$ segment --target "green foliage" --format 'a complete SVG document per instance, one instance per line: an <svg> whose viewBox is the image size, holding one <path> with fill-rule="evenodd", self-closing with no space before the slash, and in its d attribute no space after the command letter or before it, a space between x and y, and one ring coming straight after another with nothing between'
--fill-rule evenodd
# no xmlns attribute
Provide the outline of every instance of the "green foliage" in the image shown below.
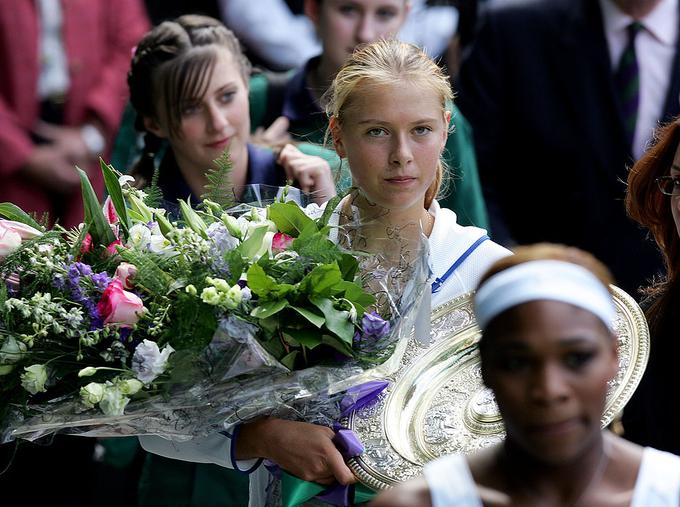
<svg viewBox="0 0 680 507"><path fill-rule="evenodd" d="M290 201L283 203L274 203L269 206L267 212L267 218L273 221L279 231L293 237L298 237L303 230L311 224L316 228L314 221L304 213L304 212L295 202Z"/></svg>
<svg viewBox="0 0 680 507"><path fill-rule="evenodd" d="M176 295L176 301L172 306L172 312L169 318L173 325L167 329L164 338L177 350L202 350L209 344L217 327L217 320L214 307L208 305L196 298L179 291Z"/></svg>
<svg viewBox="0 0 680 507"><path fill-rule="evenodd" d="M163 195L162 191L158 185L159 174L160 170L159 167L155 167L152 177L151 182L149 186L145 188L146 197L144 199L144 204L151 208L157 208L161 206L163 199Z"/></svg>
<svg viewBox="0 0 680 507"><path fill-rule="evenodd" d="M173 280L171 276L163 270L158 263L163 261L156 256L149 255L129 249L124 249L119 254L123 260L136 266L138 271L134 281L136 285L151 294L165 294L168 292Z"/></svg>
<svg viewBox="0 0 680 507"><path fill-rule="evenodd" d="M0 216L6 219L22 223L30 226L42 232L46 229L30 216L30 215L14 204L7 202L5 202L0 204Z"/></svg>
<svg viewBox="0 0 680 507"><path fill-rule="evenodd" d="M214 160L214 166L209 169L206 174L207 180L205 187L205 193L201 195L201 200L209 200L214 202L226 209L234 206L235 202L232 196L230 178L233 166L229 152L226 149L218 158Z"/></svg>
<svg viewBox="0 0 680 507"><path fill-rule="evenodd" d="M129 229L129 220L127 214L127 208L119 181L121 174L110 165L106 164L102 158L99 159L101 169L104 179L106 189L110 197L119 219L119 222L125 234L126 234Z"/></svg>
<svg viewBox="0 0 680 507"><path fill-rule="evenodd" d="M100 245L107 246L117 240L111 229L103 213L98 197L94 191L86 173L78 167L76 167L80 177L85 215L85 223L89 224L89 229L94 245Z"/></svg>

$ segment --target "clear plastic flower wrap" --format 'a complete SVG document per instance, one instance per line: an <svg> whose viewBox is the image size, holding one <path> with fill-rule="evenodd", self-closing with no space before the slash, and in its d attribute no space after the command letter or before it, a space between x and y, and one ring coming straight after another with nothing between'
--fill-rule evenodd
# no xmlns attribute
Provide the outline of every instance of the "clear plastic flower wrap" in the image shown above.
<svg viewBox="0 0 680 507"><path fill-rule="evenodd" d="M11 243L0 271L6 282L0 294L0 378L2 442L17 438L33 440L57 432L100 437L153 434L180 441L204 435L265 415L329 424L338 419L349 388L386 376L396 367L419 310L428 275L426 243L418 224L386 229L381 217L361 218L350 195L324 209L312 204L303 209L291 201L286 189L273 204L231 208L206 200L200 211L180 202L181 223L175 223L121 177L119 189L112 186L118 174L103 164L111 199L102 212L91 196L84 228L78 231L45 230L16 208L0 204L0 212L15 221L0 221L0 226L14 227L21 240Z"/></svg>

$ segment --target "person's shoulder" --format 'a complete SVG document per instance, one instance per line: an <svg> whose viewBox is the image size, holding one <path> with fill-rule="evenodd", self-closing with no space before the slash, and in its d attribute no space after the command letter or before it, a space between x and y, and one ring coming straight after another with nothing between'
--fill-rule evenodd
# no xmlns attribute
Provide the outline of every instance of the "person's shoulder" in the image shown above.
<svg viewBox="0 0 680 507"><path fill-rule="evenodd" d="M427 507L431 506L431 499L429 487L425 479L421 477L401 484L378 495L374 501L370 503L370 507Z"/></svg>
<svg viewBox="0 0 680 507"><path fill-rule="evenodd" d="M437 204L436 208L436 220L440 222L444 226L443 231L450 242L451 236L460 237L466 237L473 241L479 240L483 242L479 246L485 251L493 251L498 253L499 257L512 254L512 252L506 248L490 239L481 239L488 236L488 233L485 229L474 226L468 226L462 225L457 222L457 216L455 212L448 208L442 207Z"/></svg>

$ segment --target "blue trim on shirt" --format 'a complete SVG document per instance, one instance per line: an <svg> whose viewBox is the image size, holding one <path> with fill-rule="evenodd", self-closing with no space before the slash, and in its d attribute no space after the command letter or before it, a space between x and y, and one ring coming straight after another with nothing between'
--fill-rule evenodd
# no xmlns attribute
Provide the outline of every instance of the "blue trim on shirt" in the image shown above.
<svg viewBox="0 0 680 507"><path fill-rule="evenodd" d="M443 284L453 273L472 253L475 250L484 242L490 239L488 235L484 235L479 238L457 259L441 277L436 278L432 284L431 289L433 294L438 292Z"/></svg>
<svg viewBox="0 0 680 507"><path fill-rule="evenodd" d="M231 439L230 455L229 457L231 462L232 468L236 471L246 474L249 474L256 470L261 464L264 460L260 457L256 462L250 469L246 470L242 470L238 467L237 462L235 455L236 444L238 436L240 432L241 425L239 424L234 427L232 435L225 431L221 432L224 435Z"/></svg>

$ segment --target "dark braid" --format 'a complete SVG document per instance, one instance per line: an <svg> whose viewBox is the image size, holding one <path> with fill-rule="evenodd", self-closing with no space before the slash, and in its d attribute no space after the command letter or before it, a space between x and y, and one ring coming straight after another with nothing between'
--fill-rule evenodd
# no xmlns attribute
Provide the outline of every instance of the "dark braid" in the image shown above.
<svg viewBox="0 0 680 507"><path fill-rule="evenodd" d="M145 132L144 118L167 121L167 131L178 137L181 120L181 105L196 100L203 96L210 81L216 56L215 46L224 47L232 54L246 84L249 78L251 65L243 53L239 42L235 35L216 19L197 15L184 15L173 21L165 21L146 34L139 43L135 51L128 74L128 84L131 103L137 113L136 129ZM153 159L160 146L161 141L156 135L146 132L144 154L131 172L134 177L150 182L154 170Z"/></svg>
<svg viewBox="0 0 680 507"><path fill-rule="evenodd" d="M155 158L162 145L162 139L147 130L144 136L144 149L140 159L130 171L130 175L135 178L135 186L138 188L143 188L147 186L151 183L155 169Z"/></svg>

